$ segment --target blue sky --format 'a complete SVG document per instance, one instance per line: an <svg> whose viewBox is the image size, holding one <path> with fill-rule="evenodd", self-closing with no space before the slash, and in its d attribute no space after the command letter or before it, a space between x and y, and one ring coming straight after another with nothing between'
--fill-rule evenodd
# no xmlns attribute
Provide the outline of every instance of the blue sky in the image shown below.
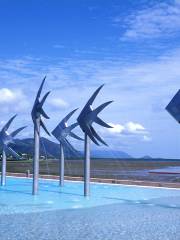
<svg viewBox="0 0 180 240"><path fill-rule="evenodd" d="M109 150L115 149L125 151L136 157L146 155L150 155L154 157L165 157L180 158L180 127L164 109L179 88L180 78L180 1L171 0L167 1L135 0L35 0L28 1L19 0L0 0L0 89L1 127L10 116L16 113L20 116L16 120L16 126L27 124L28 128L20 137L27 137L32 136L32 125L30 114L36 91L43 77L47 74L47 80L44 91L52 90L45 107L51 118L46 124L51 131L65 114L77 107L82 108L90 95L101 84L106 83L98 97L95 106L107 100L114 100L113 104L102 112L102 118L113 125L114 129L110 131L98 127L99 132L110 145ZM72 143L78 148L83 148L77 141ZM80 129L75 130L81 135Z"/></svg>

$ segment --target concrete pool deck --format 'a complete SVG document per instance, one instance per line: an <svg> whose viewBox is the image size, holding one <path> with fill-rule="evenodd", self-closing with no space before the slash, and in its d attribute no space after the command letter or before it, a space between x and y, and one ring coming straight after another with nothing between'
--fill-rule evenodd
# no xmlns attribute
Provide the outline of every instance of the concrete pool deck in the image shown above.
<svg viewBox="0 0 180 240"><path fill-rule="evenodd" d="M165 208L163 209L158 206L153 206L129 205L113 204L113 205L94 207L89 209L67 210L62 210L47 212L9 215L4 215L2 220L0 216L0 239L5 240L64 240L144 240L180 240L180 210Z"/></svg>

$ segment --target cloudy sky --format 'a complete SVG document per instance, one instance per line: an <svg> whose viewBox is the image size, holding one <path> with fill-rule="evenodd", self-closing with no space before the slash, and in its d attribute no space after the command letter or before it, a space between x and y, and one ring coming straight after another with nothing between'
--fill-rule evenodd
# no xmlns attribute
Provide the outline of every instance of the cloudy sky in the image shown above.
<svg viewBox="0 0 180 240"><path fill-rule="evenodd" d="M0 0L0 107L1 111L0 122L1 127L13 114L19 113L14 126L28 125L27 130L20 137L27 137L32 136L32 124L30 114L36 92L44 75L48 75L44 91L52 91L44 108L52 118L45 123L51 131L66 113L77 107L81 109L93 91L103 83L105 84L96 101L94 107L107 100L115 100L100 116L114 127L111 131L97 127L99 132L109 144L109 152L113 149L124 151L136 157L146 155L150 155L154 157L163 157L180 158L180 127L164 109L180 86L180 1L170 0L63 0L33 0L29 1L19 0ZM76 148L81 147L78 143L74 142ZM77 128L78 135L83 134ZM76 119L78 112L72 121Z"/></svg>

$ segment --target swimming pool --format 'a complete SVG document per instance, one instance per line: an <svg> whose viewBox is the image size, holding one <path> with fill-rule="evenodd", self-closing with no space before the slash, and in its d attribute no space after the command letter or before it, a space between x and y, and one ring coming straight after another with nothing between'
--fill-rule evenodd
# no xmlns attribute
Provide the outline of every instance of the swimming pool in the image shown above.
<svg viewBox="0 0 180 240"><path fill-rule="evenodd" d="M0 187L0 214L26 213L31 212L39 212L47 210L64 209L74 209L94 207L118 203L123 204L127 203L132 204L160 205L165 207L180 208L180 189L174 189L160 188L133 186L109 184L91 183L91 197L83 197L83 182L76 182L66 181L64 187L58 186L58 181L41 179L39 186L39 193L36 197L31 194L32 188L32 179L8 177L6 187Z"/></svg>

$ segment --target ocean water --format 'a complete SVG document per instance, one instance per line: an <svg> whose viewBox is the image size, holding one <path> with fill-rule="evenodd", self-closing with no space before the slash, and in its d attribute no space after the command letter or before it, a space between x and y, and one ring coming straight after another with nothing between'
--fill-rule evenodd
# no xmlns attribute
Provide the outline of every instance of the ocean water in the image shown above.
<svg viewBox="0 0 180 240"><path fill-rule="evenodd" d="M0 188L0 214L5 215L3 214L25 213L40 212L53 210L70 209L78 209L87 208L110 205L113 204L121 204L138 205L136 204L151 206L160 206L166 208L173 208L180 209L180 189L155 188L151 187L130 186L122 185L91 183L91 193L90 197L83 197L83 182L76 182L66 181L64 187L59 187L58 181L48 180L39 180L39 193L36 197L31 194L32 190L32 179L8 177L6 186Z"/></svg>

